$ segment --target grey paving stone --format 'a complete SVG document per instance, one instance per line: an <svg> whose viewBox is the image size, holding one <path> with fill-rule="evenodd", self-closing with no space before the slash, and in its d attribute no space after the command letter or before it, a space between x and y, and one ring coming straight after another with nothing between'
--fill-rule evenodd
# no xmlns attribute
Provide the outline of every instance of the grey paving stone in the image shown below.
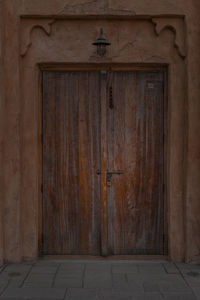
<svg viewBox="0 0 200 300"><path fill-rule="evenodd" d="M98 289L97 296L98 299L116 299L113 297L117 297L117 296L123 299L122 297L128 297L128 299L135 297L137 299L144 299L145 294L143 293L139 293L129 289Z"/></svg>
<svg viewBox="0 0 200 300"><path fill-rule="evenodd" d="M111 265L105 264L87 264L86 267L84 276L83 280L84 286L84 288L112 288L112 282L111 269Z"/></svg>
<svg viewBox="0 0 200 300"><path fill-rule="evenodd" d="M148 265L141 265L137 266L139 267L139 273L142 274L152 274L161 275L165 275L166 273L165 269L162 264L148 264L150 265L146 264Z"/></svg>
<svg viewBox="0 0 200 300"><path fill-rule="evenodd" d="M69 276L79 277L83 275L83 271L82 270L62 271L59 270L56 275L56 276L61 278Z"/></svg>
<svg viewBox="0 0 200 300"><path fill-rule="evenodd" d="M113 288L118 289L124 289L131 290L131 291L136 293L140 293L144 292L144 291L141 284L140 286L137 282L131 281L133 282L128 281L127 278L126 274L113 274L112 279L113 277Z"/></svg>
<svg viewBox="0 0 200 300"><path fill-rule="evenodd" d="M26 282L31 281L48 281L53 280L54 276L54 274L29 274L26 278Z"/></svg>
<svg viewBox="0 0 200 300"><path fill-rule="evenodd" d="M0 300L59 300L57 299L59 298L54 298L50 297L52 298L46 297L39 298L31 297L22 297L24 298L20 297L18 298L8 297L4 298L6 297L0 297ZM59 299L60 300L60 297Z"/></svg>
<svg viewBox="0 0 200 300"><path fill-rule="evenodd" d="M0 273L5 267L5 265L0 265Z"/></svg>
<svg viewBox="0 0 200 300"><path fill-rule="evenodd" d="M102 263L99 262L95 263L87 263L85 266L86 273L87 272L106 272L111 271L112 264L110 263Z"/></svg>
<svg viewBox="0 0 200 300"><path fill-rule="evenodd" d="M65 300L71 299L76 300L95 300L97 297L97 290L95 289L85 289L81 288L79 289L69 289L65 298Z"/></svg>
<svg viewBox="0 0 200 300"><path fill-rule="evenodd" d="M192 291L191 288L187 285L183 283L173 282L175 283L169 282L158 282L158 283L160 290L160 291L165 292L190 292Z"/></svg>
<svg viewBox="0 0 200 300"><path fill-rule="evenodd" d="M83 283L84 288L112 288L112 280L111 275L106 274L102 273L93 273L95 274L91 274L87 275L87 273L84 278Z"/></svg>
<svg viewBox="0 0 200 300"><path fill-rule="evenodd" d="M99 289L97 293L97 299L100 300L127 300L134 299L131 297L135 296L134 300L135 299L140 300L144 300L144 294L135 294L131 291L126 290L114 289Z"/></svg>
<svg viewBox="0 0 200 300"><path fill-rule="evenodd" d="M129 283L135 283L140 285L143 286L143 282L144 280L149 278L150 277L148 273L148 277L146 278L145 279L142 275L138 274L129 273L127 274L126 275L127 279Z"/></svg>
<svg viewBox="0 0 200 300"><path fill-rule="evenodd" d="M61 264L59 269L62 271L62 270L67 271L71 270L72 271L76 270L81 271L83 271L85 267L85 264L83 263L79 263L73 262L75 263L67 262L69 263L65 263Z"/></svg>
<svg viewBox="0 0 200 300"><path fill-rule="evenodd" d="M193 288L193 291L197 298L200 299L200 287L197 287Z"/></svg>
<svg viewBox="0 0 200 300"><path fill-rule="evenodd" d="M30 274L54 274L56 273L58 268L59 268L58 266L54 267L49 267L35 266L37 267L33 267L31 270Z"/></svg>
<svg viewBox="0 0 200 300"><path fill-rule="evenodd" d="M151 292L149 293L154 292L159 292L160 290L159 285L155 282L148 281L144 281L143 283L143 287L145 292Z"/></svg>
<svg viewBox="0 0 200 300"><path fill-rule="evenodd" d="M58 267L61 263L62 262L51 260L41 260L37 261L34 265L35 266L47 266L56 267L56 266Z"/></svg>
<svg viewBox="0 0 200 300"><path fill-rule="evenodd" d="M56 278L53 284L54 287L59 288L63 287L64 288L82 288L83 286L83 281L82 277L75 277L71 276L73 277L67 276L69 277L62 278L56 277Z"/></svg>
<svg viewBox="0 0 200 300"><path fill-rule="evenodd" d="M200 287L200 278L193 278L189 276L184 276L185 279L189 285L189 286L194 287L198 287L196 288Z"/></svg>
<svg viewBox="0 0 200 300"><path fill-rule="evenodd" d="M179 292L181 293L164 293L164 299L167 300L197 300L197 299L194 294L190 293L183 293Z"/></svg>
<svg viewBox="0 0 200 300"><path fill-rule="evenodd" d="M177 262L179 263L175 263L175 264L180 271L186 271L190 270L190 264L183 263L181 262Z"/></svg>
<svg viewBox="0 0 200 300"><path fill-rule="evenodd" d="M9 286L14 287L19 287L22 285L28 274L30 269L30 265L28 269L26 267L24 270L24 266L23 264L20 268L20 265L9 265L0 275L0 282L5 281L9 281Z"/></svg>
<svg viewBox="0 0 200 300"><path fill-rule="evenodd" d="M125 276L125 274L120 274L116 273L118 274L113 274L112 276L112 280L113 288L128 288L128 282Z"/></svg>
<svg viewBox="0 0 200 300"><path fill-rule="evenodd" d="M30 297L22 297L24 298L20 297L16 298L10 297L5 297L7 298L4 297L0 297L0 300L35 300L34 298ZM39 299L35 299L37 300ZM45 300L47 300L46 298Z"/></svg>
<svg viewBox="0 0 200 300"><path fill-rule="evenodd" d="M102 297L100 296L96 299L101 300L129 300L133 298L130 298L130 296L112 295L108 295L110 296ZM135 298L134 299L139 300L143 300L143 298L139 297Z"/></svg>
<svg viewBox="0 0 200 300"><path fill-rule="evenodd" d="M161 294L157 293L145 293L144 298L144 300L164 300L163 296Z"/></svg>
<svg viewBox="0 0 200 300"><path fill-rule="evenodd" d="M131 264L124 263L126 264L119 263L121 264L113 264L112 267L112 272L115 273L138 273L138 266L135 264L133 264L129 263Z"/></svg>
<svg viewBox="0 0 200 300"><path fill-rule="evenodd" d="M28 282L23 284L23 288L32 288L36 287L37 289L37 287L44 288L51 288L53 283L51 282Z"/></svg>
<svg viewBox="0 0 200 300"><path fill-rule="evenodd" d="M173 263L167 263L163 264L163 266L168 274L179 274L180 272L176 265Z"/></svg>
<svg viewBox="0 0 200 300"><path fill-rule="evenodd" d="M32 265L26 264L9 264L11 265L7 265L3 271L4 272L25 272L29 271L32 267Z"/></svg>
<svg viewBox="0 0 200 300"><path fill-rule="evenodd" d="M2 296L2 297L7 298L18 298L25 299L23 298L33 299L31 298L40 299L63 299L65 295L66 289L45 288L9 288L7 289L6 289Z"/></svg>
<svg viewBox="0 0 200 300"><path fill-rule="evenodd" d="M0 296L4 290L5 290L8 285L9 281L3 281L5 282L0 282Z"/></svg>

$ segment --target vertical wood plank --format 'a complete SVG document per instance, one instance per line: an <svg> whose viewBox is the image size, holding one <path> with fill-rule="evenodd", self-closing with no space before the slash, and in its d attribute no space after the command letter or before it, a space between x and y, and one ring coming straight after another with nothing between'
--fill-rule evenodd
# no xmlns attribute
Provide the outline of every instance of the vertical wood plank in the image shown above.
<svg viewBox="0 0 200 300"><path fill-rule="evenodd" d="M100 90L101 96L100 98L101 102L101 254L104 256L108 255L108 239L107 224L108 220L107 215L107 181L106 183L107 177L107 110L108 98L107 89L108 91L107 84L107 72L102 71L104 72L101 72L101 92Z"/></svg>
<svg viewBox="0 0 200 300"><path fill-rule="evenodd" d="M80 252L83 254L100 254L100 228L95 228L100 226L100 221L99 217L100 211L100 181L96 171L100 168L100 100L99 77L99 72L80 72L79 77L79 206L81 219L80 220Z"/></svg>

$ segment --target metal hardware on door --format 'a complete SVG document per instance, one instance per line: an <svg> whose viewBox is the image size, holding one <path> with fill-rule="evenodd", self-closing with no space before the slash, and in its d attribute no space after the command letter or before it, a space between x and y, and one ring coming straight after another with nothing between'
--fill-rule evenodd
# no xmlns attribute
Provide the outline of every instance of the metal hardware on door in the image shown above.
<svg viewBox="0 0 200 300"><path fill-rule="evenodd" d="M119 175L123 174L123 171L119 170L115 171L107 171L106 182L107 182L107 186L109 187L111 186L112 178L113 175ZM98 169L96 173L98 174L96 175L100 175L101 173L102 172Z"/></svg>
<svg viewBox="0 0 200 300"><path fill-rule="evenodd" d="M109 90L109 108L112 109L114 108L113 99L113 94L112 85Z"/></svg>
<svg viewBox="0 0 200 300"><path fill-rule="evenodd" d="M107 186L110 187L111 186L112 178L112 173L107 173L107 179L106 177Z"/></svg>
<svg viewBox="0 0 200 300"><path fill-rule="evenodd" d="M111 173L111 175L114 174L120 175L124 173L123 171L119 170L115 171L107 171L107 175L108 173L110 175ZM98 175L102 174L100 173L102 172L98 169L96 173Z"/></svg>
<svg viewBox="0 0 200 300"><path fill-rule="evenodd" d="M114 174L119 175L120 175L124 173L120 170L116 171L107 171L107 186L110 187L112 182L112 177Z"/></svg>

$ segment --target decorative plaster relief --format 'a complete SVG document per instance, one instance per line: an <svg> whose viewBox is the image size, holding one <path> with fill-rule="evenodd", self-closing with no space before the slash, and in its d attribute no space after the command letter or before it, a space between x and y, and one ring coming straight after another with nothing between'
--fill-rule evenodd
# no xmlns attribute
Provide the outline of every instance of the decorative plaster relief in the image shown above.
<svg viewBox="0 0 200 300"><path fill-rule="evenodd" d="M178 52L181 57L184 58L186 57L185 37L185 33L183 19L173 18L152 18L152 22L155 24L156 34L159 36L162 31L166 29L170 30L174 33L175 37L174 41L174 45Z"/></svg>
<svg viewBox="0 0 200 300"><path fill-rule="evenodd" d="M180 57L185 58L186 54L185 43L185 32L184 23L182 18L170 18L161 17L157 18L149 18L149 19L155 27L155 32L158 37L163 30L169 30L173 32L175 36L174 41L174 46L177 50ZM51 31L53 23L55 23L56 19L37 18L31 19L27 18L22 20L21 33L21 56L25 56L32 43L31 36L32 33L35 28L40 28L49 36L51 35ZM130 47L132 43L131 44L129 40L128 46ZM141 20L145 20L142 17ZM137 20L138 22L138 17ZM133 21L134 23L134 18Z"/></svg>
<svg viewBox="0 0 200 300"><path fill-rule="evenodd" d="M55 22L54 19L29 19L27 20L26 20L25 24L22 24L21 29L21 56L25 56L27 54L28 50L31 46L32 43L31 36L32 33L35 28L39 28L45 32L49 37L51 33L51 25Z"/></svg>

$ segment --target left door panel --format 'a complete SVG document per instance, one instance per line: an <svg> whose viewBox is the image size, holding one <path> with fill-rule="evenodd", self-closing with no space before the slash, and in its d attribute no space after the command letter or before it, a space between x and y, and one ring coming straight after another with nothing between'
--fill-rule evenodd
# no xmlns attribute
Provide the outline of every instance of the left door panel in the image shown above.
<svg viewBox="0 0 200 300"><path fill-rule="evenodd" d="M43 185L43 254L48 255L100 255L101 249L101 244L100 229L101 225L100 204L100 176L97 176L97 170L100 169L100 143L101 139L100 124L101 107L100 94L100 73L97 71L71 71L67 72L49 71L44 71L43 74L43 142Z"/></svg>

